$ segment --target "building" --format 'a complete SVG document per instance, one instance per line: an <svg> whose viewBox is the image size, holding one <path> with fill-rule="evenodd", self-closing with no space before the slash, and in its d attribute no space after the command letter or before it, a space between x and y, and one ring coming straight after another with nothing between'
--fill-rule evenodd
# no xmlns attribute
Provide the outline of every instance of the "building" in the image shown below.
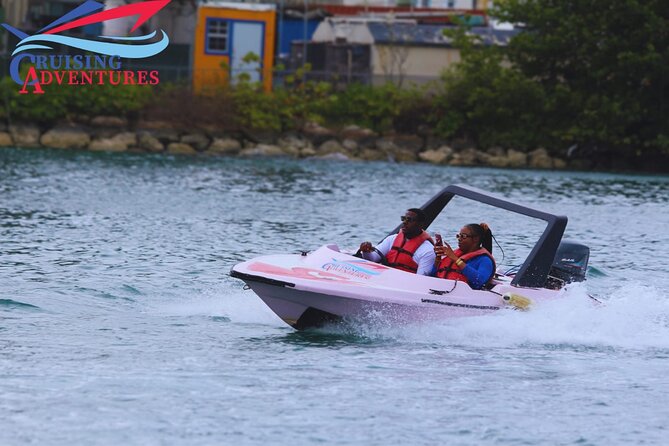
<svg viewBox="0 0 669 446"><path fill-rule="evenodd" d="M446 26L442 24L419 23L411 19L397 19L392 16L385 17L367 17L331 18L324 20L314 33L313 40L317 42L331 42L365 44L371 45L371 62L372 83L379 84L390 81L398 84L415 83L423 83L439 78L442 72L461 59L459 50L451 45L451 41L443 32ZM473 27L470 32L478 34L483 45L505 45L517 31L499 30L488 27Z"/></svg>
<svg viewBox="0 0 669 446"><path fill-rule="evenodd" d="M213 2L200 5L198 9L193 56L193 84L196 91L201 91L206 87L213 87L223 85L232 79L233 83L241 75L245 75L252 81L262 82L264 88L269 91L272 85L272 73L274 62L276 11L273 4Z"/></svg>

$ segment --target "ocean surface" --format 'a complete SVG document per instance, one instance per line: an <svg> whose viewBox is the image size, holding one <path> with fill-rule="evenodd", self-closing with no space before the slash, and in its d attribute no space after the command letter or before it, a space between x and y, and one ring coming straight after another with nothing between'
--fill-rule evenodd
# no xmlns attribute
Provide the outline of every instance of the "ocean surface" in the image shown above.
<svg viewBox="0 0 669 446"><path fill-rule="evenodd" d="M0 445L527 445L669 445L669 178L665 176L463 168L377 163L182 157L39 150L1 149L0 154ZM526 313L508 312L463 320L400 327L382 323L297 332L280 321L243 283L228 276L233 264L263 254L312 250L328 242L352 250L363 240L380 241L407 208L421 205L446 185L464 183L569 218L566 236L592 248L587 282L572 286L563 300ZM449 242L462 224L488 220L510 266L527 246L533 228L467 207L459 214L440 220L438 229ZM604 304L595 307L586 294L597 296Z"/></svg>

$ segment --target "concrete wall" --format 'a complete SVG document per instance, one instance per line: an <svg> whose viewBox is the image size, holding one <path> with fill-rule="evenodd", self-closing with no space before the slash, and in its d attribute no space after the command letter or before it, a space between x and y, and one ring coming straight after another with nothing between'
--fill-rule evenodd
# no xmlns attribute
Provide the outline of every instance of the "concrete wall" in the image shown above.
<svg viewBox="0 0 669 446"><path fill-rule="evenodd" d="M395 80L399 77L400 68L404 74L404 78L413 82L422 83L439 78L440 74L451 65L460 61L460 54L457 49L445 47L406 46L392 45L377 45L372 46L372 59L374 83L384 83L388 76L385 72L390 72ZM404 58L404 64L399 64L397 60ZM392 63L394 53L395 64Z"/></svg>

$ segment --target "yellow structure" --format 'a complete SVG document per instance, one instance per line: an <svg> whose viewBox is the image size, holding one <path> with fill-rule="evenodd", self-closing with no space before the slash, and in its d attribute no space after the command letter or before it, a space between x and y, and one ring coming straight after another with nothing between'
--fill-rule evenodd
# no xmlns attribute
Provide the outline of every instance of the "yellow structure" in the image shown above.
<svg viewBox="0 0 669 446"><path fill-rule="evenodd" d="M276 15L275 5L249 3L212 2L200 5L198 9L193 61L193 79L195 91L200 92L209 88L214 88L226 85L231 77L233 83L241 76L247 76L253 81L261 81L266 92L271 90L275 37Z"/></svg>

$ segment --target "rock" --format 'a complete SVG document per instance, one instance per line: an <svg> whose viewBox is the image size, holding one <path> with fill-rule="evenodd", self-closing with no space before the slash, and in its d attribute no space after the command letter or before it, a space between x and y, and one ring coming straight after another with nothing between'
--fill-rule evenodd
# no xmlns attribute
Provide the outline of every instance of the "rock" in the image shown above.
<svg viewBox="0 0 669 446"><path fill-rule="evenodd" d="M521 168L527 166L527 154L513 149L509 149L507 153L508 163L508 167L515 168Z"/></svg>
<svg viewBox="0 0 669 446"><path fill-rule="evenodd" d="M199 133L194 133L192 134L188 134L181 137L180 142L187 144L193 147L198 151L205 151L210 144L210 140L206 135Z"/></svg>
<svg viewBox="0 0 669 446"><path fill-rule="evenodd" d="M333 153L342 153L348 156L350 155L342 145L335 139L330 140L326 141L319 146L317 150L318 155L325 155Z"/></svg>
<svg viewBox="0 0 669 446"><path fill-rule="evenodd" d="M448 158L446 154L442 152L435 150L427 150L427 151L419 153L418 157L422 161L427 162L433 164L444 164Z"/></svg>
<svg viewBox="0 0 669 446"><path fill-rule="evenodd" d="M369 129L360 127L355 125L350 125L345 127L340 131L339 135L342 140L351 140L355 142L360 146L373 145L375 141L378 136L375 132Z"/></svg>
<svg viewBox="0 0 669 446"><path fill-rule="evenodd" d="M161 121L155 120L149 121L141 120L138 124L139 128L147 130L158 130L173 129L173 124L169 122L165 121ZM156 132L151 132L154 133Z"/></svg>
<svg viewBox="0 0 669 446"><path fill-rule="evenodd" d="M319 145L328 140L336 137L335 133L331 130L323 127L316 123L311 122L304 125L302 131L302 135L310 141L315 145Z"/></svg>
<svg viewBox="0 0 669 446"><path fill-rule="evenodd" d="M312 146L311 142L294 135L286 135L278 140L277 145L285 150L286 148L291 147L300 150L308 146Z"/></svg>
<svg viewBox="0 0 669 446"><path fill-rule="evenodd" d="M248 157L265 156L286 156L285 152L279 147L274 145L263 144L259 144L258 146L246 148L239 153L240 156Z"/></svg>
<svg viewBox="0 0 669 446"><path fill-rule="evenodd" d="M339 152L331 152L333 153L328 153L324 155L317 156L314 158L319 159L325 160L340 161L346 161L351 160L349 156L343 153Z"/></svg>
<svg viewBox="0 0 669 446"><path fill-rule="evenodd" d="M129 147L133 147L137 146L137 137L135 133L131 132L124 132L118 134L111 138L102 138L93 140L89 145L88 149L92 151L98 151L121 152L127 151Z"/></svg>
<svg viewBox="0 0 669 446"><path fill-rule="evenodd" d="M378 161L389 160L389 156L384 152L380 150L368 148L364 148L359 151L358 158L367 161Z"/></svg>
<svg viewBox="0 0 669 446"><path fill-rule="evenodd" d="M503 148L496 146L490 148L486 150L486 153L494 157L504 157L506 156L506 152Z"/></svg>
<svg viewBox="0 0 669 446"><path fill-rule="evenodd" d="M14 146L14 142L10 134L6 132L2 131L4 132L0 132L0 147L10 147Z"/></svg>
<svg viewBox="0 0 669 446"><path fill-rule="evenodd" d="M410 150L406 149L401 149L388 154L390 160L397 162L417 162L417 154Z"/></svg>
<svg viewBox="0 0 669 446"><path fill-rule="evenodd" d="M293 135L288 135L278 140L279 147L288 155L295 157L305 157L314 156L316 153L311 142Z"/></svg>
<svg viewBox="0 0 669 446"><path fill-rule="evenodd" d="M376 146L378 150L386 155L387 160L399 162L413 162L417 160L417 155L413 151L399 147L392 138L382 138L376 141Z"/></svg>
<svg viewBox="0 0 669 446"><path fill-rule="evenodd" d="M453 150L448 146L444 145L435 150L428 150L424 152L420 152L418 156L420 160L434 164L446 164L450 160L453 155Z"/></svg>
<svg viewBox="0 0 669 446"><path fill-rule="evenodd" d="M560 158L553 158L553 165L554 169L556 169L563 170L567 168L567 162L564 160Z"/></svg>
<svg viewBox="0 0 669 446"><path fill-rule="evenodd" d="M479 164L480 154L476 149L470 147L459 152L454 154L449 163L450 165L455 166L474 166Z"/></svg>
<svg viewBox="0 0 669 446"><path fill-rule="evenodd" d="M344 139L342 143L342 146L347 152L351 153L355 153L357 152L359 147L358 143L354 140L350 139Z"/></svg>
<svg viewBox="0 0 669 446"><path fill-rule="evenodd" d="M488 165L489 163L490 158L492 158L492 156L486 152L481 151L477 150L476 153L477 159L477 163L480 165Z"/></svg>
<svg viewBox="0 0 669 446"><path fill-rule="evenodd" d="M299 156L303 158L313 157L317 155L317 153L315 149L310 145L308 146L303 148L299 150Z"/></svg>
<svg viewBox="0 0 669 446"><path fill-rule="evenodd" d="M91 127L89 133L92 140L99 139L111 139L119 133L119 129L114 128L102 127Z"/></svg>
<svg viewBox="0 0 669 446"><path fill-rule="evenodd" d="M166 145L173 142L180 142L180 136L179 132L171 128L163 128L161 129L150 130L152 131L150 133L162 143Z"/></svg>
<svg viewBox="0 0 669 446"><path fill-rule="evenodd" d="M528 163L529 167L539 169L553 169L553 161L552 157L548 153L548 151L544 148L539 148L528 153Z"/></svg>
<svg viewBox="0 0 669 446"><path fill-rule="evenodd" d="M96 127L126 128L128 124L127 119L122 117L114 116L97 116L90 121L90 125Z"/></svg>
<svg viewBox="0 0 669 446"><path fill-rule="evenodd" d="M415 135L395 135L390 137L396 146L404 150L407 150L417 154L423 149L424 143L423 139Z"/></svg>
<svg viewBox="0 0 669 446"><path fill-rule="evenodd" d="M489 156L487 160L487 165L493 167L501 168L505 168L510 166L510 159L506 156Z"/></svg>
<svg viewBox="0 0 669 446"><path fill-rule="evenodd" d="M116 141L112 138L104 138L102 139L96 139L91 142L88 147L89 150L94 151L122 152L127 151L128 147L127 145L119 141Z"/></svg>
<svg viewBox="0 0 669 446"><path fill-rule="evenodd" d="M179 142L174 142L167 145L167 153L177 155L194 155L198 153L197 150L188 144Z"/></svg>
<svg viewBox="0 0 669 446"><path fill-rule="evenodd" d="M208 146L207 152L212 154L227 155L235 155L239 153L242 148L241 144L238 140L231 138L215 138L209 147Z"/></svg>
<svg viewBox="0 0 669 446"><path fill-rule="evenodd" d="M155 153L164 151L165 148L162 142L157 138L149 132L144 131L138 134L138 144L140 148L146 151Z"/></svg>
<svg viewBox="0 0 669 446"><path fill-rule="evenodd" d="M136 147L138 143L137 135L133 132L123 132L119 133L112 138L114 140L126 144L126 147Z"/></svg>
<svg viewBox="0 0 669 446"><path fill-rule="evenodd" d="M82 149L87 147L91 140L90 135L85 130L74 127L56 127L43 134L40 140L41 146L63 149Z"/></svg>
<svg viewBox="0 0 669 446"><path fill-rule="evenodd" d="M246 137L250 140L256 144L273 145L276 143L279 136L277 132L270 130L256 130L251 133L246 133Z"/></svg>
<svg viewBox="0 0 669 446"><path fill-rule="evenodd" d="M388 138L384 138L378 139L375 143L376 148L383 152L388 153L394 152L400 150L400 147L397 146L392 138Z"/></svg>
<svg viewBox="0 0 669 446"><path fill-rule="evenodd" d="M9 132L15 145L18 147L24 147L28 148L41 146L39 142L41 133L37 126L28 124L9 125Z"/></svg>
<svg viewBox="0 0 669 446"><path fill-rule="evenodd" d="M301 150L296 147L292 146L287 146L283 147L280 147L284 154L288 155L288 156L296 158L300 156L300 151Z"/></svg>

